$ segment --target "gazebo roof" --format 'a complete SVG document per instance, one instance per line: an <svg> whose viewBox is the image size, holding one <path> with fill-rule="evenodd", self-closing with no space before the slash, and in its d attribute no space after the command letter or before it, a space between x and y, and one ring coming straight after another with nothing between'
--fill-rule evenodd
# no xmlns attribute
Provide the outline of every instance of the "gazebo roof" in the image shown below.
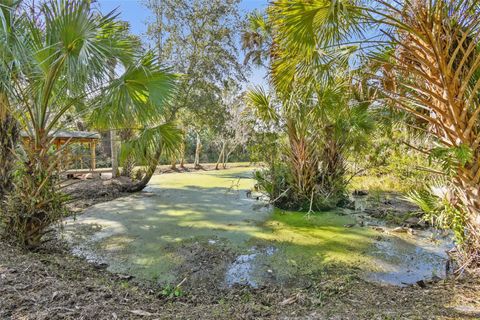
<svg viewBox="0 0 480 320"><path fill-rule="evenodd" d="M96 132L82 131L72 131L60 130L55 132L52 136L56 139L61 140L71 140L75 141L82 140L98 140L102 137L101 136L100 134ZM22 131L20 135L24 138L30 138L30 136L27 132L23 131Z"/></svg>

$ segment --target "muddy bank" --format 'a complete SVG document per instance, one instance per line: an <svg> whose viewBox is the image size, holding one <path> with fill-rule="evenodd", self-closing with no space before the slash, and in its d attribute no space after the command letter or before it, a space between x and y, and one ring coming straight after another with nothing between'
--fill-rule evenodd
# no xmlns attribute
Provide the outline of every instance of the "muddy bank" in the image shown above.
<svg viewBox="0 0 480 320"><path fill-rule="evenodd" d="M477 319L480 315L480 304L478 298L480 279L441 281L437 283L429 283L425 289L413 286L403 288L377 285L363 281L350 272L332 269L312 276L312 281L303 288L290 289L283 287L263 287L258 289L236 286L229 289L209 288L184 289L181 297L172 298L162 295L163 287L138 282L123 275L118 275L107 272L70 255L66 251L48 249L48 252L34 253L25 252L0 242L0 319L236 319L426 319Z"/></svg>

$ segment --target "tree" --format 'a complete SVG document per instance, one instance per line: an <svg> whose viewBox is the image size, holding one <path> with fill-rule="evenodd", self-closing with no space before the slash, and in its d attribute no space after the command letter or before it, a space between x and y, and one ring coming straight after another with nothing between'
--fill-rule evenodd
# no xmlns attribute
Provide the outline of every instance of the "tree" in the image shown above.
<svg viewBox="0 0 480 320"><path fill-rule="evenodd" d="M271 25L264 15L259 11L253 11L247 18L248 24L242 34L242 49L246 52L244 62L245 66L250 62L257 66L267 67L268 62L273 52L272 34L273 32Z"/></svg>
<svg viewBox="0 0 480 320"><path fill-rule="evenodd" d="M381 65L382 69L369 76L371 85L380 90L379 102L392 106L414 116L422 123L421 128L436 142L420 147L431 159L439 162L443 167L443 174L446 178L448 192L440 195L440 199L426 201L437 206L433 215L442 226L453 229L457 237L457 257L463 267L478 267L480 263L480 202L478 197L480 188L480 129L479 124L480 102L478 92L480 85L479 71L480 51L478 45L480 19L478 1L464 0L451 1L443 0L427 1L423 0L401 1L393 5L388 1L380 0L370 1L330 1L316 0L308 2L288 0L281 0L273 2L273 9L279 14L275 26L285 34L285 41L291 55L311 56L312 52L326 48L340 48L353 39L347 36L347 31L356 31L356 42L365 44L358 47L358 54ZM382 30L374 39L368 37L368 33L360 30Z"/></svg>
<svg viewBox="0 0 480 320"><path fill-rule="evenodd" d="M11 73L3 72L0 75L0 134L0 204L3 203L5 197L13 187L12 181L13 181L14 168L16 159L12 151L15 149L19 138L19 126L16 120L10 113L10 101L8 93L10 89L11 77L15 76ZM21 24L9 8L14 5L14 1L5 1L0 7L0 26L5 31L0 34L0 70L6 70L11 67L15 62L15 53L12 49L22 39L18 39L13 31Z"/></svg>
<svg viewBox="0 0 480 320"><path fill-rule="evenodd" d="M358 153L367 142L367 135L374 127L368 112L369 104L355 99L355 85L346 73L339 69L336 77L324 82L316 82L310 87L297 85L299 92L291 92L287 100L280 98L274 93L266 93L262 88L249 91L248 100L260 118L270 124L280 136L286 136L286 141L279 146L282 153L280 163L286 163L286 169L280 164L271 163L270 171L275 170L283 177L272 176L269 180L271 184L280 183L281 185L266 187L270 192L277 191L273 195L277 205L283 207L308 210L315 209L319 210L336 206L346 197L347 178L346 161L350 153ZM266 177L260 177L261 180L267 181Z"/></svg>
<svg viewBox="0 0 480 320"><path fill-rule="evenodd" d="M223 119L217 118L217 122L214 128L217 144L220 150L215 169L219 170L220 164L225 169L231 154L237 150L241 146L245 147L253 131L253 122L254 124L253 114L248 109L245 102L245 93L241 91L240 86L234 83L226 83L222 96L222 103L225 110Z"/></svg>
<svg viewBox="0 0 480 320"><path fill-rule="evenodd" d="M286 168L272 162L269 170L278 172L280 177L271 174L269 179L258 176L267 186L270 195L280 206L313 210L335 206L345 198L346 184L346 157L349 150L365 140L365 135L372 127L368 114L369 105L357 100L356 82L348 67L350 50L334 53L317 53L306 59L300 55L288 55L288 48L282 40L283 36L275 25L276 13L270 9L264 17L256 13L250 17L254 30L246 30L247 34L259 34L262 40L253 41L253 48L246 48L255 53L259 43L269 43L270 47L264 49L268 54L259 55L269 65L270 71L271 93L260 88L254 89L248 95L249 102L259 117L276 129L280 136L285 135L287 140L281 147Z"/></svg>
<svg viewBox="0 0 480 320"><path fill-rule="evenodd" d="M203 126L215 125L216 120L224 111L221 107L222 84L226 81L232 81L237 82L244 81L244 74L241 66L237 59L238 54L237 37L240 24L240 19L238 11L239 0L215 1L201 0L197 1L181 0L166 0L162 1L147 1L146 5L152 12L155 18L148 25L148 33L154 42L163 62L174 66L174 71L182 75L177 95L168 112L171 119L178 118L182 123L189 124L185 126L186 131L194 131L196 138L195 167L199 168L202 145L201 133L206 130Z"/></svg>
<svg viewBox="0 0 480 320"><path fill-rule="evenodd" d="M175 83L175 76L159 67L149 55L144 58L136 59L135 43L117 31L125 27L115 19L115 12L103 15L90 9L90 1L51 0L35 7L37 14L25 13L22 7L3 5L0 29L0 46L3 56L9 49L15 59L14 63L0 63L0 88L6 92L9 103L7 112L17 121L28 135L27 142L21 146L22 152L14 154L21 162L14 183L14 190L8 194L2 206L0 217L7 233L29 248L38 246L48 227L59 220L65 213L64 198L58 190L56 171L59 163L65 160L64 148L53 150L53 136L57 130L67 127L72 116L77 117L90 113L95 120L105 123L110 127L119 127L149 119L162 112L163 105L173 91ZM126 71L113 79L109 78L110 62L115 60L122 64ZM8 27L12 20L16 23L15 28ZM2 141L7 132L1 131ZM13 44L10 39L18 39ZM81 104L83 111L78 110Z"/></svg>

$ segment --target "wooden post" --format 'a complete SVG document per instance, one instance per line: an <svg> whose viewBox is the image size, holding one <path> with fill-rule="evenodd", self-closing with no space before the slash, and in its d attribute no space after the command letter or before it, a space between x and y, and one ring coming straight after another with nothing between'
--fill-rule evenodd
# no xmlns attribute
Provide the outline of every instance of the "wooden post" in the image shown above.
<svg viewBox="0 0 480 320"><path fill-rule="evenodd" d="M112 172L112 178L116 178L117 177L118 167L118 152L117 143L116 139L117 139L116 135L116 131L112 128L110 131L110 138L111 152Z"/></svg>
<svg viewBox="0 0 480 320"><path fill-rule="evenodd" d="M82 150L84 145L83 142L80 142L80 155L79 154L78 158L80 162L80 169L83 169L83 158L84 160L83 153L81 151L84 151Z"/></svg>
<svg viewBox="0 0 480 320"><path fill-rule="evenodd" d="M60 139L56 139L54 142L56 148L56 152L58 152L59 151L61 147L61 143ZM59 161L57 165L57 171L60 172L61 172L62 168L61 167L61 161Z"/></svg>
<svg viewBox="0 0 480 320"><path fill-rule="evenodd" d="M91 157L91 171L94 171L96 168L96 151L95 153L96 147L96 142L94 139L91 143L90 141Z"/></svg>

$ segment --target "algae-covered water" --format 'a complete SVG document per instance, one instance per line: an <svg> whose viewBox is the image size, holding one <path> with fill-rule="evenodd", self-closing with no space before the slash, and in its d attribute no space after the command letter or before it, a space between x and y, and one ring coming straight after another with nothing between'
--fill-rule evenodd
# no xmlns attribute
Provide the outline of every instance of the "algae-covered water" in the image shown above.
<svg viewBox="0 0 480 320"><path fill-rule="evenodd" d="M253 286L268 282L287 282L316 273L327 265L336 265L359 269L370 280L396 284L411 283L432 275L440 275L445 257L441 248L427 241L423 244L413 239L382 234L370 228L355 226L355 216L348 211L325 212L307 216L299 212L286 212L272 208L265 203L247 196L247 191L252 189L254 182L251 178L252 168L237 168L228 170L187 173L177 173L155 176L147 189L138 194L93 206L75 220L66 220L65 233L66 239L71 243L73 252L97 263L107 263L109 271L130 274L138 278L154 280L164 283L178 282L182 269L182 278L186 267L197 270L203 265L216 270L215 280L220 285L230 286L238 283ZM205 256L194 250L193 246L205 248L217 255L225 254L223 260L210 259L214 265L206 265Z"/></svg>

